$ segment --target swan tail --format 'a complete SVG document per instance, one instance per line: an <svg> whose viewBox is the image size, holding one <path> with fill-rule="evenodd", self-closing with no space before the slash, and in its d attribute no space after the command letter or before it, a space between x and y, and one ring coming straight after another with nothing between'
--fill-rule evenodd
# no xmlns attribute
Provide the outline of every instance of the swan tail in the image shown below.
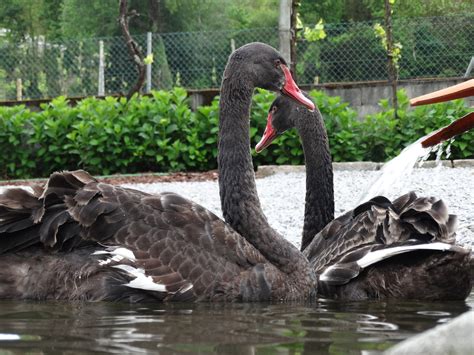
<svg viewBox="0 0 474 355"><path fill-rule="evenodd" d="M8 189L0 195L0 253L22 250L39 243L52 248L60 248L64 245L69 249L81 244L80 234L83 227L75 221L68 210L68 202L77 199L78 203L83 202L89 191L82 190L86 184L97 182L89 174L81 170L70 172L57 172L52 174L44 187L32 186L32 192L19 188Z"/></svg>
<svg viewBox="0 0 474 355"><path fill-rule="evenodd" d="M124 227L127 217L133 217L137 213L136 203L144 194L137 191L127 192L120 188L99 182L85 171L78 170L76 171L56 173L52 174L46 185L42 198L46 213L43 219L40 234L41 242L48 247L68 251L78 246L97 242L102 243L114 236L120 228ZM121 206L129 206L129 210L126 215Z"/></svg>
<svg viewBox="0 0 474 355"><path fill-rule="evenodd" d="M409 246L435 243L454 244L457 224L457 217L448 213L447 207L442 200L432 197L417 197L414 191L401 196L392 202L382 196L376 197L339 217L329 224L316 236L311 244L304 252L318 273L322 273L328 266L345 263L348 258L352 261L362 258L369 251L382 250L388 250L393 247ZM390 258L390 253L401 249L394 249L394 251L379 252L382 259ZM406 252L411 249L402 249Z"/></svg>
<svg viewBox="0 0 474 355"><path fill-rule="evenodd" d="M37 224L42 218L44 213L44 209L39 197L44 190L35 185L32 192L19 188L8 189L0 195L0 254L6 252L26 248L38 242L39 228Z"/></svg>
<svg viewBox="0 0 474 355"><path fill-rule="evenodd" d="M448 213L448 209L444 201L435 197L417 197L413 191L394 200L390 209L392 219L388 221L393 227L393 229L388 229L386 234L391 236L393 235L398 237L399 242L401 238L410 239L415 238L422 241L437 241L451 243L455 242L455 234L457 227L457 216Z"/></svg>

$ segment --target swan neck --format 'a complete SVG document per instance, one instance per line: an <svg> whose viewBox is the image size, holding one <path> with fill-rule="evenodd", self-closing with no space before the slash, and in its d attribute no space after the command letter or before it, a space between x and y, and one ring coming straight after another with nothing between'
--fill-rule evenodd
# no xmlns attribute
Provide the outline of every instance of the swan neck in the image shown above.
<svg viewBox="0 0 474 355"><path fill-rule="evenodd" d="M218 156L219 184L222 211L226 222L261 252L263 256L285 273L289 274L298 271L308 272L308 264L306 260L298 250L269 225L261 207L257 192L250 145L250 126L249 121L252 96L254 87L251 81L242 72L237 75L227 75L226 69L221 87Z"/></svg>
<svg viewBox="0 0 474 355"><path fill-rule="evenodd" d="M305 211L301 250L304 250L311 242L314 238L328 223L334 219L334 198L333 175L332 164L327 134L322 117L318 109L311 113L306 110L300 117L297 124L297 129L301 138L305 157L306 175L306 186Z"/></svg>

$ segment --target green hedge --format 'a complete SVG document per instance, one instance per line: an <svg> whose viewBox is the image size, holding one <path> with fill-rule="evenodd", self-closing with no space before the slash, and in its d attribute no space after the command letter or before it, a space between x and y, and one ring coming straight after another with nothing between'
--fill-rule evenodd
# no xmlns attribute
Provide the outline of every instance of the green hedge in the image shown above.
<svg viewBox="0 0 474 355"><path fill-rule="evenodd" d="M218 97L208 106L201 107L193 113L189 106L186 91L180 87L169 91L154 91L151 96L134 97L128 104L125 99L107 98L103 100L88 98L71 107L64 97L55 98L51 103L40 106L42 111L34 112L22 106L0 108L0 177L4 179L48 176L52 171L82 168L94 174L129 173L151 171L202 171L216 168L218 119ZM398 154L403 147L435 129L445 125L470 110L460 100L449 103L427 106L408 111L408 100L403 92L399 92L400 111L398 120L393 120L393 112L385 99L381 103L381 112L359 120L355 111L337 97L331 97L313 90L312 96L322 112L327 126L334 161L384 161ZM294 129L278 139L276 143L262 153L254 156L254 164L303 164L302 150ZM259 140L265 126L267 111L275 95L261 90L256 93L252 109L251 136L253 146ZM474 158L474 146L468 143L474 141L474 131L457 138L452 147L452 158Z"/></svg>

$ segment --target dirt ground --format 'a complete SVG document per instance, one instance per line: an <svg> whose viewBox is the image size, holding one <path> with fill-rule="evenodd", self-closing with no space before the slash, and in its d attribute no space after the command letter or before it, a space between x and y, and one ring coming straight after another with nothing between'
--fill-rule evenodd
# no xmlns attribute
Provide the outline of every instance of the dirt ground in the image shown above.
<svg viewBox="0 0 474 355"><path fill-rule="evenodd" d="M171 182L201 181L213 180L217 180L218 176L217 170L211 170L213 171L201 172L179 172L162 175L150 173L146 173L138 175L116 175L104 177L96 177L99 181L114 184L137 183ZM38 184L43 185L46 181L46 179L36 179L32 180L8 180L0 181L0 186L11 185L21 185L26 186L34 184Z"/></svg>

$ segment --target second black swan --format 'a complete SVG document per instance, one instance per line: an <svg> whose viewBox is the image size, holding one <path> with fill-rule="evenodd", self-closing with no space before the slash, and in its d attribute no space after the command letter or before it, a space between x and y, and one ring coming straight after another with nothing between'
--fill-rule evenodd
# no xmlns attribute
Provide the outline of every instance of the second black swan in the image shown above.
<svg viewBox="0 0 474 355"><path fill-rule="evenodd" d="M434 197L418 197L413 191L391 201L381 196L375 197L334 220L333 173L327 135L319 109L312 112L302 110L284 97L278 97L271 106L264 135L257 146L257 151L264 149L279 135L295 126L302 140L307 174L306 181L307 188L302 248L318 277L318 296L348 300L381 299L464 300L469 294L472 288L470 274L470 250L455 245L456 216L450 215L443 201Z"/></svg>

